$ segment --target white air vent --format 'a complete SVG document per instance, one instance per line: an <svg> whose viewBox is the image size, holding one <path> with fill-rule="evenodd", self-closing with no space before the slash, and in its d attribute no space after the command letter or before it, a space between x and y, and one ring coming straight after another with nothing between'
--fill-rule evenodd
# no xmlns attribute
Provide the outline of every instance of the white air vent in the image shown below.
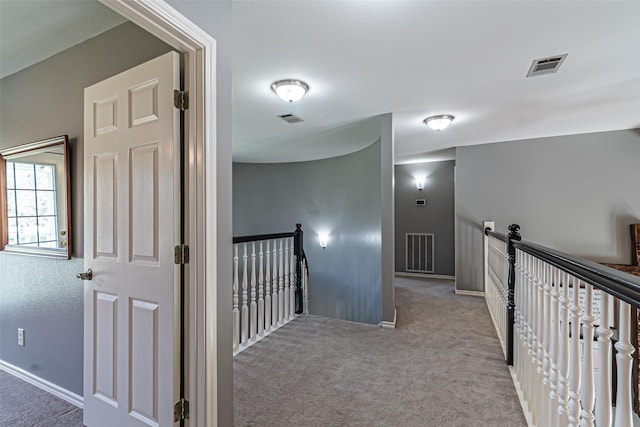
<svg viewBox="0 0 640 427"><path fill-rule="evenodd" d="M434 273L434 234L430 233L406 233L406 272L430 273Z"/></svg>
<svg viewBox="0 0 640 427"><path fill-rule="evenodd" d="M560 66L566 58L568 54L564 54L545 58L537 59L533 61L528 73L527 73L526 77L529 77L547 74L556 73Z"/></svg>
<svg viewBox="0 0 640 427"><path fill-rule="evenodd" d="M279 115L278 117L290 124L301 122L304 120L299 117L298 117L293 114L285 114L283 115Z"/></svg>

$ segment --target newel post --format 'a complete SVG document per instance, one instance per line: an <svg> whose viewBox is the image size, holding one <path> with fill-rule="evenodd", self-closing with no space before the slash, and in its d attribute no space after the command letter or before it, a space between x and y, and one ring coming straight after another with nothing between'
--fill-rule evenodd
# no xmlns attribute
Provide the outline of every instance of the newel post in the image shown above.
<svg viewBox="0 0 640 427"><path fill-rule="evenodd" d="M296 303L296 307L295 313L299 314L303 313L304 305L303 301L302 278L303 271L302 266L304 256L303 241L303 232L301 228L301 224L297 222L294 234L294 253L296 257L296 279L295 283Z"/></svg>
<svg viewBox="0 0 640 427"><path fill-rule="evenodd" d="M509 231L508 256L509 267L508 274L508 291L507 314L508 325L507 338L507 364L511 366L514 362L514 332L515 310L515 284L516 274L515 276L516 251L512 241L521 241L521 236L519 232L520 226L516 224L512 224L508 227Z"/></svg>

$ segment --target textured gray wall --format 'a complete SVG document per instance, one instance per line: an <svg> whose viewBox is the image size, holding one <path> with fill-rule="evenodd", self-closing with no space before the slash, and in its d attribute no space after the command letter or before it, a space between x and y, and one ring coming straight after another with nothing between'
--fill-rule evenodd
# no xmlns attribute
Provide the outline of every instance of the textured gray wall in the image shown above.
<svg viewBox="0 0 640 427"><path fill-rule="evenodd" d="M495 220L497 231L506 232L510 223L519 223L524 239L599 262L630 263L630 241L629 224L640 222L640 200L638 186L640 179L640 129L619 131L556 137L464 147L458 147L456 155L456 284L458 289L482 290L482 220Z"/></svg>
<svg viewBox="0 0 640 427"><path fill-rule="evenodd" d="M216 212L218 249L217 254L218 269L216 274L218 306L216 315L217 321L217 374L218 389L216 406L219 426L233 426L233 420L233 385L232 332L232 296L231 289L223 285L232 282L232 254L225 248L230 248L232 244L232 118L232 10L233 4L231 0L204 1L200 0L168 0L171 5L215 39L217 52L216 89L217 106L216 115L216 166L217 186L216 191L218 207Z"/></svg>
<svg viewBox="0 0 640 427"><path fill-rule="evenodd" d="M454 225L455 221L454 172L455 161L436 162L409 164L395 166L395 222L396 226L395 253L395 264L397 272L406 272L406 252L405 237L406 233L434 233L434 274L455 276L455 240ZM427 176L426 187L422 191L417 190L415 183L415 176ZM427 200L426 206L420 207L415 205L415 200L423 198Z"/></svg>
<svg viewBox="0 0 640 427"><path fill-rule="evenodd" d="M363 150L345 156L309 162L270 164L233 163L233 189L234 235L245 235L292 231L298 221L303 225L305 251L309 260L310 276L309 300L311 313L335 318L375 324L381 321L381 214L380 177L381 143L377 142ZM327 249L319 247L318 236L322 231L330 234Z"/></svg>
<svg viewBox="0 0 640 427"><path fill-rule="evenodd" d="M0 147L4 148L64 134L69 135L71 145L72 211L72 224L74 236L74 258L69 261L0 253L0 359L17 366L82 396L83 336L83 285L74 275L83 270L83 149L83 91L85 87L167 52L169 47L132 24L126 23L96 37L21 71L0 80ZM17 345L17 328L25 328L26 345L21 347Z"/></svg>

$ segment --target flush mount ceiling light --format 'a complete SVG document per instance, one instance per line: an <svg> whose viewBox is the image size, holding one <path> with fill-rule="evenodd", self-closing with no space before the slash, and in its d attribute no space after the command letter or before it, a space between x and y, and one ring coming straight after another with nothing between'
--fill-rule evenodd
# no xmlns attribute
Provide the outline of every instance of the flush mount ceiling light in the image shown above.
<svg viewBox="0 0 640 427"><path fill-rule="evenodd" d="M271 86L271 89L283 100L290 103L295 102L301 99L309 90L309 86L304 82L299 80L289 79L274 82Z"/></svg>
<svg viewBox="0 0 640 427"><path fill-rule="evenodd" d="M454 118L454 116L450 115L436 115L438 116L433 116L426 118L423 122L432 129L437 131L446 129L450 125Z"/></svg>

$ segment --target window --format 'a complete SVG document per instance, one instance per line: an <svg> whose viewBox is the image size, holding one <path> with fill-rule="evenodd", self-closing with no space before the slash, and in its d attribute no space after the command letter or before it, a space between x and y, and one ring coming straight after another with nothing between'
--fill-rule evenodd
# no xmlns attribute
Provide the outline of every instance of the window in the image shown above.
<svg viewBox="0 0 640 427"><path fill-rule="evenodd" d="M50 164L26 163L10 162L6 161L8 239L9 245L17 245L56 248L58 245L57 241L58 229L55 182L56 173L55 166Z"/></svg>

